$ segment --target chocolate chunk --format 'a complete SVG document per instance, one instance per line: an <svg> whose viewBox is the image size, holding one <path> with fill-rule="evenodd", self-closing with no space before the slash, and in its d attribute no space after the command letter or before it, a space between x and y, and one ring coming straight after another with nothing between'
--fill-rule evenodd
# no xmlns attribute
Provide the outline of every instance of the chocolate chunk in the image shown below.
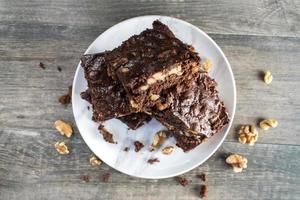
<svg viewBox="0 0 300 200"><path fill-rule="evenodd" d="M100 124L99 128L97 129L99 129L101 134L102 134L103 138L106 142L115 144L118 142L115 142L113 138L113 134L109 132L105 127L104 129L104 126Z"/></svg>
<svg viewBox="0 0 300 200"><path fill-rule="evenodd" d="M206 179L206 174L203 173L199 174L196 176L204 182L206 182L207 178Z"/></svg>
<svg viewBox="0 0 300 200"><path fill-rule="evenodd" d="M82 180L86 181L84 182L89 182L90 180L90 176L88 175L84 175L80 178L82 178Z"/></svg>
<svg viewBox="0 0 300 200"><path fill-rule="evenodd" d="M101 180L103 181L101 182L108 182L110 178L111 174L109 172L105 172L102 176Z"/></svg>
<svg viewBox="0 0 300 200"><path fill-rule="evenodd" d="M149 164L153 164L159 162L160 162L158 158L152 158L147 161Z"/></svg>
<svg viewBox="0 0 300 200"><path fill-rule="evenodd" d="M40 68L45 69L45 67L43 63L41 62L40 61L39 66Z"/></svg>
<svg viewBox="0 0 300 200"><path fill-rule="evenodd" d="M208 187L206 185L202 185L200 191L200 198L202 198L207 197L208 191Z"/></svg>
<svg viewBox="0 0 300 200"><path fill-rule="evenodd" d="M186 186L190 183L189 182L186 178L182 177L178 176L180 177L177 177L177 181L183 186L185 187Z"/></svg>
<svg viewBox="0 0 300 200"><path fill-rule="evenodd" d="M125 147L124 150L126 152L130 151L129 150L129 147Z"/></svg>
<svg viewBox="0 0 300 200"><path fill-rule="evenodd" d="M135 151L138 152L144 147L144 144L139 141L135 141L134 143L135 147Z"/></svg>
<svg viewBox="0 0 300 200"><path fill-rule="evenodd" d="M72 91L72 86L71 84L68 88L68 93L59 97L58 101L62 104L64 105L68 105L71 101Z"/></svg>

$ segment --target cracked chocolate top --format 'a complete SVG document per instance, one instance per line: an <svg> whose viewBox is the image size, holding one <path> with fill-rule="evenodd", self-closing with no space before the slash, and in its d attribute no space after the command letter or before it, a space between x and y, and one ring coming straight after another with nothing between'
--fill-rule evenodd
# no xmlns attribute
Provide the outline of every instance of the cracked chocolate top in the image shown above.
<svg viewBox="0 0 300 200"><path fill-rule="evenodd" d="M224 106L223 102L220 101L216 88L216 82L207 75L207 73L200 73L199 77L193 82L188 83L189 85L182 85L174 89L169 93L167 93L168 99L170 106L166 109L162 111L155 111L155 115L156 115L158 119L171 128L184 131L190 134L197 134L204 135L207 137L209 137L216 133L225 125L229 122L228 115ZM178 92L178 91L179 88L186 88L188 89ZM183 83L187 84L187 82Z"/></svg>

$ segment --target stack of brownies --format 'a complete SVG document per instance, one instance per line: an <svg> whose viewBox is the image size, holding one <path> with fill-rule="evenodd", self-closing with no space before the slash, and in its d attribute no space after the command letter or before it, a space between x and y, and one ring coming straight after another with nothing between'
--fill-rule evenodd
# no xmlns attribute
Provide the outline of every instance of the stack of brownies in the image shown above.
<svg viewBox="0 0 300 200"><path fill-rule="evenodd" d="M154 21L152 25L153 29L147 29L138 35L134 35L122 43L122 45L110 51L106 51L101 53L85 55L81 58L81 65L84 70L86 79L88 83L88 89L82 93L82 97L91 103L93 108L93 119L99 123L112 118L118 118L128 125L132 129L136 129L154 117L167 127L171 131L171 135L175 137L178 146L186 152L194 148L203 141L216 133L229 122L228 114L223 104L220 100L216 88L216 83L202 68L200 64L200 58L194 50L192 46L185 44L177 38L174 35L167 26L159 21Z"/></svg>

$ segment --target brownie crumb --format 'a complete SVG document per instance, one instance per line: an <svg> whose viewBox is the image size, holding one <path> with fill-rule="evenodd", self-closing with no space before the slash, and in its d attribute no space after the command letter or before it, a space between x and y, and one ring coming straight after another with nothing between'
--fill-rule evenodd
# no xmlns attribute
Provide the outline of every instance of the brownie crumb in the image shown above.
<svg viewBox="0 0 300 200"><path fill-rule="evenodd" d="M161 161L157 158L151 158L153 159L149 159L148 162L149 164L153 164Z"/></svg>
<svg viewBox="0 0 300 200"><path fill-rule="evenodd" d="M129 147L125 147L124 150L126 152L130 151L129 150Z"/></svg>
<svg viewBox="0 0 300 200"><path fill-rule="evenodd" d="M202 173L203 174L198 174L197 177L198 178L202 180L204 182L206 182L207 178L206 179L206 174Z"/></svg>
<svg viewBox="0 0 300 200"><path fill-rule="evenodd" d="M90 180L90 176L88 175L83 175L82 178L82 180L86 181L84 182L89 182Z"/></svg>
<svg viewBox="0 0 300 200"><path fill-rule="evenodd" d="M113 134L111 133L105 128L104 127L103 125L100 125L98 129L99 129L102 135L104 140L107 142L115 144L118 142L115 142L113 138Z"/></svg>
<svg viewBox="0 0 300 200"><path fill-rule="evenodd" d="M139 141L135 141L134 143L135 147L135 151L138 152L144 147L144 144Z"/></svg>
<svg viewBox="0 0 300 200"><path fill-rule="evenodd" d="M189 184L189 181L185 178L181 177L177 177L177 181L183 186L185 187L185 186Z"/></svg>
<svg viewBox="0 0 300 200"><path fill-rule="evenodd" d="M40 61L39 66L40 68L45 69L45 67L43 63L41 62Z"/></svg>
<svg viewBox="0 0 300 200"><path fill-rule="evenodd" d="M57 66L57 69L60 73L62 70L63 69L59 66Z"/></svg>
<svg viewBox="0 0 300 200"><path fill-rule="evenodd" d="M26 117L23 115L19 115L15 117L19 119L24 119Z"/></svg>
<svg viewBox="0 0 300 200"><path fill-rule="evenodd" d="M108 181L110 177L110 173L108 172L107 172L103 174L101 180L102 178L102 182L108 182Z"/></svg>
<svg viewBox="0 0 300 200"><path fill-rule="evenodd" d="M59 102L64 105L68 105L71 101L72 87L72 85L68 87L68 93L59 97Z"/></svg>
<svg viewBox="0 0 300 200"><path fill-rule="evenodd" d="M203 198L207 196L208 191L208 187L206 185L202 185L200 191L200 198Z"/></svg>
<svg viewBox="0 0 300 200"><path fill-rule="evenodd" d="M87 106L87 109L90 110L90 108L91 107Z"/></svg>

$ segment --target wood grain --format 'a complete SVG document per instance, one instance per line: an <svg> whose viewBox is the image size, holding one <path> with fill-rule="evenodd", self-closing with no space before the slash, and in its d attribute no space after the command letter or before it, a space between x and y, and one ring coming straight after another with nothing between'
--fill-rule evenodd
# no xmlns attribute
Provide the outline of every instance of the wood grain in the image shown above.
<svg viewBox="0 0 300 200"><path fill-rule="evenodd" d="M14 26L32 25L38 26L42 24L48 25L55 24L62 27L67 26L81 26L92 25L106 28L118 22L135 16L157 14L177 17L188 21L200 27L205 31L209 33L265 35L276 36L289 36L294 37L300 35L300 2L295 0L262 0L254 1L234 0L230 1L222 0L156 0L152 1L138 0L128 0L124 1L114 0L104 0L100 1L88 0L74 0L70 1L64 0L51 0L47 1L27 0L23 1L13 0L0 0L0 16L3 26ZM10 31L16 31L13 27Z"/></svg>
<svg viewBox="0 0 300 200"><path fill-rule="evenodd" d="M175 200L198 199L200 182L194 175L204 171L208 176L209 199L299 199L300 193L300 122L300 23L300 2L291 0L243 1L239 0L227 1L210 1L206 0L182 1L170 0L158 1L128 0L124 1L108 0L97 1L87 0L38 1L34 0L16 1L0 0L0 159L0 200L29 199L170 199ZM58 134L53 125L54 121L61 118L74 123L71 106L63 106L58 103L58 97L66 92L71 83L80 57L87 47L102 31L124 19L145 14L160 14L173 16L184 19L196 25L208 33L220 46L231 63L237 86L237 108L233 126L228 137L217 153L201 166L184 175L193 182L185 188L179 185L174 178L162 180L147 180L130 177L113 170L104 164L99 168L94 168L87 162L91 153L76 129L74 137L67 139ZM236 130L241 124L254 123L265 117L273 117L279 119L279 127L264 133L261 129L257 145L251 147L237 143ZM240 174L234 174L224 161L225 156L232 151L246 156L249 161L248 169ZM53 147L54 143L59 140L64 140L70 145L71 155L63 156L58 155ZM262 82L261 71L270 70L274 76L273 82L268 86ZM108 170L113 174L109 183L101 183L100 176ZM90 175L91 181L87 184L80 178L84 175ZM45 70L38 67L39 61L45 64ZM57 71L57 66L62 67L62 72Z"/></svg>

